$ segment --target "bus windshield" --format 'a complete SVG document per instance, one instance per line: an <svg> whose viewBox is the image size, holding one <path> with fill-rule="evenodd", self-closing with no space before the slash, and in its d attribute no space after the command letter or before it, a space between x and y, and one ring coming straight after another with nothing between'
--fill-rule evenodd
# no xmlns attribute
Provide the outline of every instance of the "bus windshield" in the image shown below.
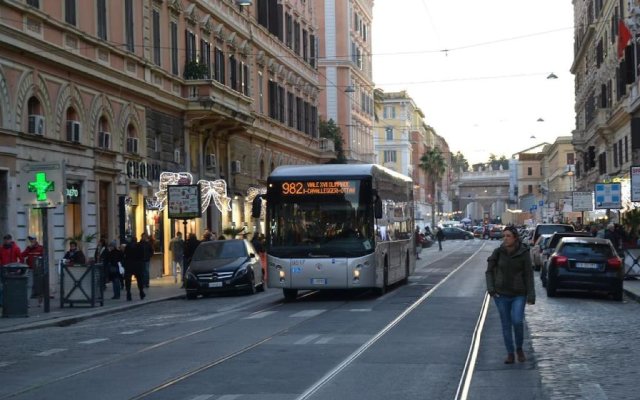
<svg viewBox="0 0 640 400"><path fill-rule="evenodd" d="M303 189L305 193L289 196L287 183L282 183L284 188L280 196L275 196L268 205L270 212L269 253L277 257L316 257L320 258L337 257L358 257L374 252L373 204L365 199L371 199L370 193L366 196L369 190L360 191L360 181L351 181L347 184L352 190L339 193L329 190L327 194L318 194L317 190L311 190L305 185Z"/></svg>

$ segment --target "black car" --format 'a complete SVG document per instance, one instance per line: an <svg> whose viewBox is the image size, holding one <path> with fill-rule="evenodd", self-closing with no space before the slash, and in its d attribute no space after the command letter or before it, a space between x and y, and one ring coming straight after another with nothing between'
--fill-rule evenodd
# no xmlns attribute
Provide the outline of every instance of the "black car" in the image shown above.
<svg viewBox="0 0 640 400"><path fill-rule="evenodd" d="M605 291L611 293L615 301L622 301L623 295L624 264L617 254L610 241L606 239L587 237L566 237L561 239L555 251L551 256L547 264L546 288L548 297L554 297L558 289L580 289Z"/></svg>
<svg viewBox="0 0 640 400"><path fill-rule="evenodd" d="M592 237L591 233L585 232L557 232L552 234L549 239L545 246L541 251L540 258L539 256L541 275L540 273L540 278L544 287L546 287L546 277L547 263L551 255L555 250L559 243L562 238L567 237Z"/></svg>
<svg viewBox="0 0 640 400"><path fill-rule="evenodd" d="M535 228L533 236L533 243L535 243L541 234L552 234L558 232L574 232L575 228L571 225L567 224L538 224Z"/></svg>
<svg viewBox="0 0 640 400"><path fill-rule="evenodd" d="M194 299L200 294L242 290L250 294L264 290L264 279L259 256L248 240L238 239L236 240L225 240L207 241L200 243L194 254L190 265L186 273L185 285L187 299Z"/></svg>
<svg viewBox="0 0 640 400"><path fill-rule="evenodd" d="M441 228L444 235L445 240L458 239L468 240L469 239L474 239L473 233L464 230L459 228L453 227L444 227Z"/></svg>

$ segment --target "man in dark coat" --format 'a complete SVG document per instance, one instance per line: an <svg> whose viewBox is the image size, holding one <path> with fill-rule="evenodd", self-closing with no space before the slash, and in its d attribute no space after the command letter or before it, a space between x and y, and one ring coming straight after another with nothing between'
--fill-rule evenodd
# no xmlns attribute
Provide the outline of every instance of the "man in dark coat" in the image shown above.
<svg viewBox="0 0 640 400"><path fill-rule="evenodd" d="M131 290L132 276L135 276L141 300L145 298L144 287L144 279L143 275L144 271L143 250L142 246L132 238L131 242L126 245L124 254L125 258L125 285L127 302L132 300Z"/></svg>
<svg viewBox="0 0 640 400"><path fill-rule="evenodd" d="M437 228L436 238L438 242L439 247L439 251L442 251L442 242L445 238L443 230L441 227Z"/></svg>
<svg viewBox="0 0 640 400"><path fill-rule="evenodd" d="M200 243L194 233L190 233L184 247L184 267L182 270L182 287L185 287L185 277L186 271L190 265L191 261L196 249Z"/></svg>

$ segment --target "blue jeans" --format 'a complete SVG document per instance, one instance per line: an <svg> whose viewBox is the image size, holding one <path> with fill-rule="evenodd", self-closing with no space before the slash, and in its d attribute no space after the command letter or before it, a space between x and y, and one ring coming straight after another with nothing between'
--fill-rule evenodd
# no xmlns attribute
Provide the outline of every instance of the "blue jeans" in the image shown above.
<svg viewBox="0 0 640 400"><path fill-rule="evenodd" d="M524 331L523 325L526 296L513 296L495 295L494 300L499 312L501 321L504 342L508 353L515 353L513 337L515 333L515 346L518 350L522 348Z"/></svg>

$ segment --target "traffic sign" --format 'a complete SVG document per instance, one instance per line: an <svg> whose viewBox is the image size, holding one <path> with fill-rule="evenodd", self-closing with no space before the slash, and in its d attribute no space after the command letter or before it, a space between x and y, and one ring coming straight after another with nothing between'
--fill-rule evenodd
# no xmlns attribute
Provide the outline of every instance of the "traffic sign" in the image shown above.
<svg viewBox="0 0 640 400"><path fill-rule="evenodd" d="M587 211L593 211L593 192L589 191L588 192L584 191L576 191L572 193L572 210L576 212Z"/></svg>
<svg viewBox="0 0 640 400"><path fill-rule="evenodd" d="M19 180L21 201L26 206L34 208L55 208L56 206L64 204L64 193L65 189L64 180L64 165L60 162L50 162L48 163L27 163L22 167Z"/></svg>
<svg viewBox="0 0 640 400"><path fill-rule="evenodd" d="M640 202L640 166L633 166L630 168L631 186L631 202Z"/></svg>
<svg viewBox="0 0 640 400"><path fill-rule="evenodd" d="M595 209L621 209L621 183L596 183L595 186Z"/></svg>

